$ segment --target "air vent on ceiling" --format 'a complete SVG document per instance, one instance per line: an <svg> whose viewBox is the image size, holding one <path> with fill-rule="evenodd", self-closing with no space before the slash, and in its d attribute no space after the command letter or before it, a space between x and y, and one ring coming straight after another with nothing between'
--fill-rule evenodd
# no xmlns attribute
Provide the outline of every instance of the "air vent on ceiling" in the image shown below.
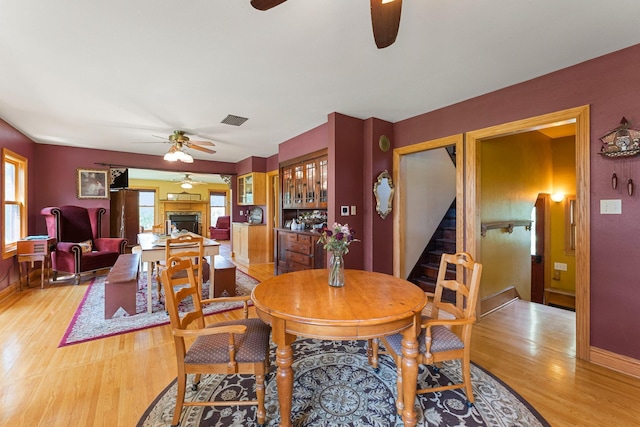
<svg viewBox="0 0 640 427"><path fill-rule="evenodd" d="M222 123L235 126L239 126L241 125L249 119L244 117L233 115L229 115L220 122Z"/></svg>

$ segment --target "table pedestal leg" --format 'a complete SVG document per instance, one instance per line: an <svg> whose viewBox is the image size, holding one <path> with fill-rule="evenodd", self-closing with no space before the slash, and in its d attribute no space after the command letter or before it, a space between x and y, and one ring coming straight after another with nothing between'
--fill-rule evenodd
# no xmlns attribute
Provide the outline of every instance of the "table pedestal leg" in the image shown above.
<svg viewBox="0 0 640 427"><path fill-rule="evenodd" d="M402 382L404 402L402 417L405 426L414 427L417 423L417 417L414 408L417 384L418 366L416 360L418 353L418 345L416 337L415 328L411 327L403 331L402 350Z"/></svg>

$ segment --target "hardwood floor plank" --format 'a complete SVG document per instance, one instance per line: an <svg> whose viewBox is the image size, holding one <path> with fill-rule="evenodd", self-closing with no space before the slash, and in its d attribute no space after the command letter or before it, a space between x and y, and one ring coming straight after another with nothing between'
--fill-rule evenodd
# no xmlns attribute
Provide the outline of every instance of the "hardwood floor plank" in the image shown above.
<svg viewBox="0 0 640 427"><path fill-rule="evenodd" d="M33 287L9 296L0 302L0 425L15 426L134 426L150 403L176 376L175 352L171 332L168 325L60 348L57 347L87 288L88 278L79 286L63 283L48 286L43 290ZM596 426L611 425L640 426L640 407L636 404L640 392L640 380L605 368L575 359L575 313L522 301L517 301L479 320L473 331L472 346L472 360L498 377L526 399L554 426ZM273 276L273 264L247 265L237 264L238 268L259 280ZM240 318L240 310L235 310L207 317L208 322ZM230 254L227 242L223 252Z"/></svg>

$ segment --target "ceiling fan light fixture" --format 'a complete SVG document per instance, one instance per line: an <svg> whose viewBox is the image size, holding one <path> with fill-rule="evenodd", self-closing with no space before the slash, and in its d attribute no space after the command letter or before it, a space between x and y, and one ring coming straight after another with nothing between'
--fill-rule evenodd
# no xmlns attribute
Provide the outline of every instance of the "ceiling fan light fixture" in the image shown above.
<svg viewBox="0 0 640 427"><path fill-rule="evenodd" d="M182 188L185 189L189 189L193 188L192 184L188 182L183 182L181 185Z"/></svg>
<svg viewBox="0 0 640 427"><path fill-rule="evenodd" d="M193 157L189 154L185 152L181 151L178 151L183 154L179 160L185 163L193 163L194 161Z"/></svg>
<svg viewBox="0 0 640 427"><path fill-rule="evenodd" d="M178 155L176 154L177 150L176 150L175 146L172 146L170 150L164 155L164 160L167 161L173 162L178 160Z"/></svg>

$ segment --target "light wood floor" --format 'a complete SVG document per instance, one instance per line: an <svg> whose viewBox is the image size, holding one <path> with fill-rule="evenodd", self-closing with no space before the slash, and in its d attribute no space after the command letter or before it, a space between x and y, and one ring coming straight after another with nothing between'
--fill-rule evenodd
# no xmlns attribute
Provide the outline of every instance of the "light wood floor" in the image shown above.
<svg viewBox="0 0 640 427"><path fill-rule="evenodd" d="M61 348L57 346L86 290L88 281L78 286L63 284L50 285L43 290L35 286L0 301L0 426L134 426L149 404L176 376L173 344L168 325ZM640 380L574 359L575 330L573 313L526 302L516 302L482 319L474 329L472 360L497 376L524 397L554 426L640 426ZM240 268L262 281L273 275L273 264L265 264ZM229 312L214 317L227 319L237 317L237 313ZM221 253L228 255L228 248L223 247Z"/></svg>

